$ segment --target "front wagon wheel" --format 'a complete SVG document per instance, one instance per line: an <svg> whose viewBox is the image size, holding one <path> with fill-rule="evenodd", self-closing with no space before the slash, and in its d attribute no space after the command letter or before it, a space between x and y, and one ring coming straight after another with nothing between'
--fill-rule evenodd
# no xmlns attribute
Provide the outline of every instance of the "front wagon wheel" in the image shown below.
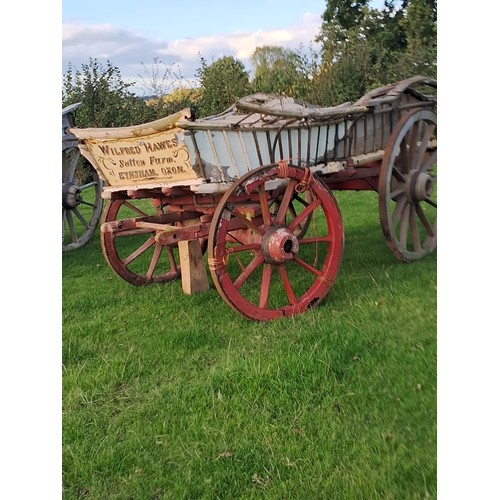
<svg viewBox="0 0 500 500"><path fill-rule="evenodd" d="M263 321L301 313L320 303L332 286L340 266L343 249L343 229L340 211L329 189L308 170L297 167L280 165L262 167L247 174L234 183L218 204L210 228L208 254L209 267L215 286L226 303L237 312L246 318ZM294 199L300 199L295 208ZM293 203L294 211L289 210Z"/></svg>

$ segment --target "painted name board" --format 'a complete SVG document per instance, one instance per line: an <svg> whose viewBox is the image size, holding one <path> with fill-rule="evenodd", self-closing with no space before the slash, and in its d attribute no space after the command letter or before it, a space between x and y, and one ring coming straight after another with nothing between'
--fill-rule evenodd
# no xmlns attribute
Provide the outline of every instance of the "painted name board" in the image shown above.
<svg viewBox="0 0 500 500"><path fill-rule="evenodd" d="M189 153L184 143L179 141L177 133L183 130L176 128L142 137L111 139L86 139L85 143L97 165L98 169L109 185L114 186L137 184L148 184L158 182L168 182L193 179L198 177L193 169Z"/></svg>

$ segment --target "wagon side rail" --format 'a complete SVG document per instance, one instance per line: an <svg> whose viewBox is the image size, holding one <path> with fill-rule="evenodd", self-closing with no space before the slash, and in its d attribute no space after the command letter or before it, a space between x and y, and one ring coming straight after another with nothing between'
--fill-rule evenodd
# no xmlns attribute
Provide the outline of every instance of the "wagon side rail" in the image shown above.
<svg viewBox="0 0 500 500"><path fill-rule="evenodd" d="M405 92L410 93L422 101L431 101L436 102L437 100L435 96L423 94L414 89L421 86L428 86L437 90L437 80L423 76L416 76L402 81L395 84L388 85L374 89L366 94L353 105L370 107L387 104L392 104L398 101Z"/></svg>
<svg viewBox="0 0 500 500"><path fill-rule="evenodd" d="M192 112L188 107L176 113L154 121L139 125L135 125L127 127L112 127L106 128L102 127L96 128L71 128L70 132L80 139L124 139L141 137L171 129L175 127L177 122L182 119L192 121L193 119Z"/></svg>
<svg viewBox="0 0 500 500"><path fill-rule="evenodd" d="M346 102L336 106L328 107L319 107L313 106L303 103L297 103L296 109L287 109L284 105L276 104L276 100L268 104L265 100L259 101L259 94L239 100L236 106L239 110L255 113L264 114L289 118L306 119L316 121L333 120L345 117L344 116L366 112L368 108L362 104L353 104Z"/></svg>

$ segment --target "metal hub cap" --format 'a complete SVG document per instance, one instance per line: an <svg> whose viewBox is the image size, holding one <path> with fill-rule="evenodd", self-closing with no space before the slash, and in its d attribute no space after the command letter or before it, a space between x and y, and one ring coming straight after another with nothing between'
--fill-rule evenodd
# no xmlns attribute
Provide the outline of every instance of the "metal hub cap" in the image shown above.
<svg viewBox="0 0 500 500"><path fill-rule="evenodd" d="M62 203L63 207L67 210L76 208L81 202L81 196L80 191L78 187L70 183L62 183Z"/></svg>
<svg viewBox="0 0 500 500"><path fill-rule="evenodd" d="M410 198L415 202L422 201L426 199L430 198L433 192L433 184L431 176L426 173L419 173L417 172L412 178L409 184L410 190Z"/></svg>
<svg viewBox="0 0 500 500"><path fill-rule="evenodd" d="M299 248L299 243L297 237L286 227L270 228L262 238L261 245L261 249L265 262L273 264L281 264L293 258L298 252Z"/></svg>

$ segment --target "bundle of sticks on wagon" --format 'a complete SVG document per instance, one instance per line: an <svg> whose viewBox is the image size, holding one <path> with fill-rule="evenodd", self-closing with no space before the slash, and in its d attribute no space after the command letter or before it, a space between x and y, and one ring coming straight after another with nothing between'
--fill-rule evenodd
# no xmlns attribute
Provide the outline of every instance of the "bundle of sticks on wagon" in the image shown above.
<svg viewBox="0 0 500 500"><path fill-rule="evenodd" d="M101 244L104 257L116 275L136 286L181 279L183 291L188 294L206 291L209 287L204 253L215 288L227 304L244 317L261 321L299 314L320 303L333 285L340 266L344 245L343 223L333 190L371 190L377 193L381 228L390 250L401 262L412 262L435 250L437 242L437 116L436 80L418 76L373 90L355 102L329 107L316 106L287 97L258 94L247 96L219 115L196 119L189 109L147 124L116 128L69 128L76 138L82 155L92 164L103 183L102 196L106 203L101 220Z"/></svg>

